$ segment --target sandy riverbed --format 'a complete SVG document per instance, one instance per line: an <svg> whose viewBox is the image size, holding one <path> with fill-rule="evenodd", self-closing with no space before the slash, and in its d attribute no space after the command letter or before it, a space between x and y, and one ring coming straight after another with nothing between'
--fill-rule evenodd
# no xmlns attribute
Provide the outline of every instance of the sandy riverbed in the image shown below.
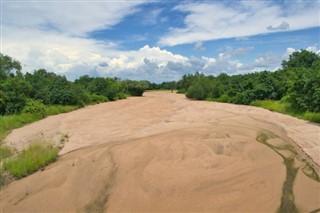
<svg viewBox="0 0 320 213"><path fill-rule="evenodd" d="M295 159L295 167L299 167L293 191L297 208L304 213L320 208L320 184L301 171L308 161L318 172L320 163L320 126L285 115L254 107L210 102L188 100L184 96L167 92L150 92L141 97L90 106L73 112L49 117L43 120L13 131L6 139L6 143L19 150L36 140L51 140L57 143L66 141L57 162L30 176L13 182L1 191L1 209L6 212L161 212L276 212L281 202L283 184L286 179L286 168L283 158L272 149L256 140L261 133L270 132L275 136L269 143L276 144L291 144L299 154Z"/></svg>

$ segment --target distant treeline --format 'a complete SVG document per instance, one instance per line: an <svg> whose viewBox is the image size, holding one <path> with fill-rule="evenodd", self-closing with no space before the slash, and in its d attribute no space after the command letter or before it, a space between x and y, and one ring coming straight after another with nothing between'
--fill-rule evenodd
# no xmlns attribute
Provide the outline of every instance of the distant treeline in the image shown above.
<svg viewBox="0 0 320 213"><path fill-rule="evenodd" d="M210 100L214 101L248 105L254 101L265 100L278 100L290 104L291 109L300 112L320 112L320 55L306 50L301 50L290 55L288 60L282 61L282 69L273 72L267 71L229 76L223 73L216 77L212 76L206 76L200 73L184 75L180 81L174 82L162 83L166 86L170 85L173 88L178 90L178 93L185 93L188 98L199 100Z"/></svg>
<svg viewBox="0 0 320 213"><path fill-rule="evenodd" d="M21 71L21 66L20 62L13 59L9 56L0 54L0 115L18 114L22 112L29 113L35 113L41 111L45 105L76 105L81 107L90 104L116 100L125 98L128 96L141 96L145 90L150 88L150 82L146 81L133 81L129 80L121 81L116 78L107 78L83 76L73 82L68 81L66 77L41 69L34 71L34 73L29 73L23 74Z"/></svg>

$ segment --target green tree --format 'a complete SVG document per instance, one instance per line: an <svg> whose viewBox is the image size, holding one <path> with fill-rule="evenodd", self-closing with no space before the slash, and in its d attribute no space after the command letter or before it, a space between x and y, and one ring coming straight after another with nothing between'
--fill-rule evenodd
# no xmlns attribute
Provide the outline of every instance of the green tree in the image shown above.
<svg viewBox="0 0 320 213"><path fill-rule="evenodd" d="M12 76L16 73L21 71L21 66L20 62L17 61L6 55L4 55L0 53L0 82L6 80L8 77Z"/></svg>
<svg viewBox="0 0 320 213"><path fill-rule="evenodd" d="M2 90L4 94L2 95L3 99L5 102L3 106L0 108L4 108L6 109L0 113L3 114L13 114L20 113L24 106L25 106L26 100L29 95L31 91L31 85L23 78L24 77L20 75L16 77L11 77L6 80L2 85L1 83L1 90Z"/></svg>
<svg viewBox="0 0 320 213"><path fill-rule="evenodd" d="M189 98L197 100L202 100L206 99L206 94L205 89L201 83L200 82L196 82L193 84L187 89L186 96Z"/></svg>
<svg viewBox="0 0 320 213"><path fill-rule="evenodd" d="M318 63L320 63L320 58L319 54L314 53L306 50L302 50L293 53L290 55L288 60L286 60L282 61L282 65L283 69L296 68L313 68Z"/></svg>
<svg viewBox="0 0 320 213"><path fill-rule="evenodd" d="M320 66L317 67L313 69L301 68L298 73L294 81L290 90L290 97L289 99L294 109L295 109L299 111L303 111L320 112Z"/></svg>

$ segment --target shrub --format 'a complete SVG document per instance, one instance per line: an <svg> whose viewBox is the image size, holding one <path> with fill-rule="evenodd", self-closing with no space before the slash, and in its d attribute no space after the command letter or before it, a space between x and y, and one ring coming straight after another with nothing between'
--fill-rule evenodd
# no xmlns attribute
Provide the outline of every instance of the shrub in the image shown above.
<svg viewBox="0 0 320 213"><path fill-rule="evenodd" d="M320 112L320 67L317 69L303 69L299 70L296 78L292 85L291 89L290 90L291 94L290 95L290 101L293 107L297 110L301 111Z"/></svg>
<svg viewBox="0 0 320 213"><path fill-rule="evenodd" d="M115 100L127 99L126 98L127 96L122 92L118 92L120 93L117 93Z"/></svg>
<svg viewBox="0 0 320 213"><path fill-rule="evenodd" d="M192 85L188 88L188 89L186 93L186 96L189 98L197 100L204 100L206 97L205 91L203 87L200 83L196 83Z"/></svg>
<svg viewBox="0 0 320 213"><path fill-rule="evenodd" d="M141 86L137 85L129 85L127 89L130 95L135 96L142 96L145 90L146 89Z"/></svg>
<svg viewBox="0 0 320 213"><path fill-rule="evenodd" d="M91 94L89 95L90 103L100 103L109 101L110 100L106 97L101 95L93 94Z"/></svg>
<svg viewBox="0 0 320 213"><path fill-rule="evenodd" d="M41 116L39 117L45 117L45 112L46 108L44 104L41 102L37 100L29 99L27 99L26 104L23 109L22 112L23 113L37 114Z"/></svg>

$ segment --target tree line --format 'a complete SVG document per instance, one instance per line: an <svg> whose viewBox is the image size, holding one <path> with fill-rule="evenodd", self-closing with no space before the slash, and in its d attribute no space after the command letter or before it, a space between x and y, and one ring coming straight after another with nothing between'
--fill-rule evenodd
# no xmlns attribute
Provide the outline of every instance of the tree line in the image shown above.
<svg viewBox="0 0 320 213"><path fill-rule="evenodd" d="M206 76L198 72L192 74L184 75L179 81L175 82L174 87L179 93L183 93L189 98L197 100L208 100L248 105L254 101L261 100L280 100L284 102L289 103L293 110L300 112L320 112L320 55L306 50L303 50L292 53L289 57L289 59L282 62L282 69L273 72L267 71L236 75L230 76L224 73L217 76Z"/></svg>
<svg viewBox="0 0 320 213"><path fill-rule="evenodd" d="M32 73L28 73L24 74L21 72L22 68L20 62L11 58L10 56L0 54L0 115L18 114L22 112L35 113L41 110L45 105L76 105L81 107L90 104L116 100L125 98L128 96L142 96L143 92L151 86L150 82L146 81L135 81L129 80L121 81L116 78L107 78L83 76L73 82L68 81L66 77L41 69L37 70Z"/></svg>

